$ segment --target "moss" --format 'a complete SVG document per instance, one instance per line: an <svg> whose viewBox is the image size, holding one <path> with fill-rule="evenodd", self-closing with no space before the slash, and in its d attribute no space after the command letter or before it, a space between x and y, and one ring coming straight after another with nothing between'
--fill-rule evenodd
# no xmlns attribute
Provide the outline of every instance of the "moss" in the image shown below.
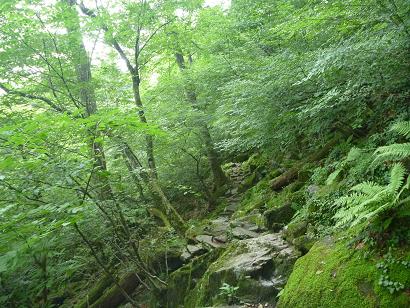
<svg viewBox="0 0 410 308"><path fill-rule="evenodd" d="M239 186L238 188L239 192L243 192L245 191L254 185L255 185L256 181L257 181L257 177L256 173L252 173L248 176L247 176Z"/></svg>
<svg viewBox="0 0 410 308"><path fill-rule="evenodd" d="M282 170L280 169L274 169L270 171L267 176L270 180L277 177L282 174Z"/></svg>
<svg viewBox="0 0 410 308"><path fill-rule="evenodd" d="M240 217L246 215L254 210L264 206L268 202L270 198L272 198L273 194L269 186L269 182L266 178L260 181L253 187L246 192L242 200L238 210L235 216Z"/></svg>
<svg viewBox="0 0 410 308"><path fill-rule="evenodd" d="M211 264L208 269L192 291L190 291L186 299L184 307L189 308L193 308L217 304L222 304L224 301L224 297L219 295L220 291L219 288L225 283L236 286L238 283L238 279L231 271L220 271L226 261L230 259L233 254L247 253L247 247L239 243L241 242L237 242L231 244L216 261Z"/></svg>
<svg viewBox="0 0 410 308"><path fill-rule="evenodd" d="M157 298L161 307L177 307L184 304L184 301L187 295L195 286L197 282L205 273L212 262L215 261L220 254L222 250L218 249L220 250L215 250L194 259L189 263L171 274L168 280L168 286L166 290L166 296L158 296Z"/></svg>
<svg viewBox="0 0 410 308"><path fill-rule="evenodd" d="M303 235L306 233L308 224L306 220L302 220L300 221L295 221L288 224L284 231L284 236L286 240L290 241Z"/></svg>
<svg viewBox="0 0 410 308"><path fill-rule="evenodd" d="M306 235L303 235L296 238L292 241L292 244L300 251L304 254L308 252L313 246L316 241L316 239L310 236Z"/></svg>
<svg viewBox="0 0 410 308"><path fill-rule="evenodd" d="M253 187L247 191L241 201L239 208L233 217L243 217L256 210L259 211L268 209L277 209L285 205L290 205L292 209L300 208L305 202L304 183L297 181L288 186L280 192L273 192L269 184L269 178L266 177L260 181ZM286 218L286 222L290 219Z"/></svg>
<svg viewBox="0 0 410 308"><path fill-rule="evenodd" d="M140 242L139 250L142 258L149 268L155 269L158 272L164 272L167 270L173 270L180 267L182 265L182 261L180 257L187 244L185 240L175 236L175 233L159 229L157 233L143 239Z"/></svg>
<svg viewBox="0 0 410 308"><path fill-rule="evenodd" d="M252 155L251 155L248 160L244 162L241 166L242 171L245 173L262 172L266 169L269 163L269 159L267 155L265 154L256 153Z"/></svg>
<svg viewBox="0 0 410 308"><path fill-rule="evenodd" d="M104 292L108 287L112 286L114 282L113 281L110 276L104 275L95 285L89 292L86 297L82 302L78 304L77 308L84 308L95 302L99 297L101 297Z"/></svg>
<svg viewBox="0 0 410 308"><path fill-rule="evenodd" d="M266 219L266 227L273 230L277 232L289 222L292 218L295 212L296 211L292 208L290 203L285 203L283 206L270 209L264 212L264 216Z"/></svg>
<svg viewBox="0 0 410 308"><path fill-rule="evenodd" d="M307 254L296 262L294 269L281 295L278 308L295 307L315 307L358 307L362 308L373 307L398 307L410 307L409 295L404 292L391 294L378 284L380 273L375 265L381 260L376 257L365 258L360 250L355 250L348 248L346 239L335 243L329 239L316 243ZM397 268L391 270L391 277L400 281L409 287L410 279L410 272ZM408 251L403 257L409 259L410 255Z"/></svg>
<svg viewBox="0 0 410 308"><path fill-rule="evenodd" d="M119 285L121 286L122 290L118 286L116 285L109 289L91 305L88 307L97 308L106 308L117 307L126 300L126 299L122 291L125 291L128 295L131 295L140 283L138 278L136 274L131 272L123 276L119 281Z"/></svg>

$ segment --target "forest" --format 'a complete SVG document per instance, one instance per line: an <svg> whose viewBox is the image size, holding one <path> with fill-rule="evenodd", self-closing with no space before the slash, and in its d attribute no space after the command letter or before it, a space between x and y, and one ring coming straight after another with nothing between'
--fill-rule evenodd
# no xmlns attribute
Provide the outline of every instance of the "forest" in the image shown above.
<svg viewBox="0 0 410 308"><path fill-rule="evenodd" d="M402 308L410 307L410 0L0 0L0 307L153 308L241 307L268 308Z"/></svg>

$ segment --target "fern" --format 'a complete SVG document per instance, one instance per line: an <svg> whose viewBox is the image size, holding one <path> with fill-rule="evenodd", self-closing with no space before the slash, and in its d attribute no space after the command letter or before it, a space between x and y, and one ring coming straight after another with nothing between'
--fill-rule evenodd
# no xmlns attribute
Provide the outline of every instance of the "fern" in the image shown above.
<svg viewBox="0 0 410 308"><path fill-rule="evenodd" d="M390 173L390 179L389 184L383 186L373 182L364 182L357 185L352 188L353 193L347 196L344 196L336 200L336 204L341 207L334 216L336 223L336 227L346 226L347 225L354 226L366 220L370 220L378 217L388 210L400 204L400 198L403 192L409 190L410 182L410 177L407 178L406 184L404 184L405 175L406 171L404 167L401 163L397 163L393 167Z"/></svg>
<svg viewBox="0 0 410 308"><path fill-rule="evenodd" d="M375 163L382 161L389 160L393 160L398 161L410 157L410 143L406 143L398 144L397 143L391 145L379 147L375 152L376 158L374 162ZM393 125L390 130L394 131L403 136L410 139L410 121L402 121L404 122L399 122Z"/></svg>
<svg viewBox="0 0 410 308"><path fill-rule="evenodd" d="M402 144L394 144L386 146L379 147L376 151L375 153L377 156L376 161L391 160L401 160L406 158L410 156L410 143L404 143Z"/></svg>
<svg viewBox="0 0 410 308"><path fill-rule="evenodd" d="M403 164L399 162L394 164L391 170L389 184L384 186L373 182L363 182L353 187L350 195L339 198L335 203L340 207L334 216L337 227L348 225L355 225L365 220L370 220L380 216L393 207L399 207L404 204L409 204L409 197L402 199L403 192L409 192L410 186L410 176L407 177L406 183L404 183L406 174L406 170ZM386 160L402 160L410 157L410 143L405 143L401 144L394 144L380 147L375 151L376 157L375 162ZM393 125L391 129L408 138L410 137L410 121L405 122L400 122ZM356 154L358 152L354 152L350 155Z"/></svg>
<svg viewBox="0 0 410 308"><path fill-rule="evenodd" d="M387 188L391 191L392 194L398 195L397 194L399 190L403 185L404 180L405 176L405 169L402 163L396 163L393 167L391 171L390 179L390 183Z"/></svg>
<svg viewBox="0 0 410 308"><path fill-rule="evenodd" d="M408 139L410 136L410 121L402 121L404 122L399 122L394 124L391 128L391 130L396 132L403 136L407 137Z"/></svg>

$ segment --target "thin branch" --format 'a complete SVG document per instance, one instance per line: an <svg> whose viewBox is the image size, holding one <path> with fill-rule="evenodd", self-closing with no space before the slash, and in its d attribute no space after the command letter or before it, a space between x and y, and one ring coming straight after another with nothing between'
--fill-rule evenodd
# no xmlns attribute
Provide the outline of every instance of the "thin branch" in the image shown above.
<svg viewBox="0 0 410 308"><path fill-rule="evenodd" d="M0 83L0 88L8 94L21 96L22 97L37 100L43 101L44 102L55 110L59 112L67 112L67 110L57 105L51 100L45 97L36 95L30 94L16 90L11 89L6 86L2 83Z"/></svg>
<svg viewBox="0 0 410 308"><path fill-rule="evenodd" d="M111 37L108 43L117 51L121 58L126 64L127 68L132 75L136 74L135 73L135 70L127 56L122 48L118 42L114 37ZM82 1L78 4L78 5L81 11L86 15L90 17L95 18L97 17L96 13L92 10L86 7ZM109 28L105 25L103 25L102 28L105 32L108 32Z"/></svg>
<svg viewBox="0 0 410 308"><path fill-rule="evenodd" d="M141 47L139 51L139 55L140 54L154 36L156 35L158 31L173 21L175 19L171 19L173 20L170 20L161 25L151 33L151 34L147 39L145 42Z"/></svg>

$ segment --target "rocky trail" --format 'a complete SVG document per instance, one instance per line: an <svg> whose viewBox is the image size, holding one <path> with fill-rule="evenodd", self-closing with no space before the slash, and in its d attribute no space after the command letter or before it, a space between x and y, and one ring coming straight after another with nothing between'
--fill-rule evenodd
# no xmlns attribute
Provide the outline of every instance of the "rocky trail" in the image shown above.
<svg viewBox="0 0 410 308"><path fill-rule="evenodd" d="M295 248L284 240L281 232L271 233L259 222L254 220L257 215L251 215L239 218L235 217L235 213L239 207L243 195L240 188L246 176L242 170L240 164L236 163L232 167L230 175L231 183L231 188L225 195L226 206L220 214L205 225L200 233L195 237L196 243L187 246L181 257L187 263L199 256L213 250L224 250L220 255L197 279L197 292L202 292L204 297L218 297L220 291L218 287L224 283L237 287L238 291L232 294L231 305L226 307L273 307L277 295L284 286L290 273L294 263L300 254ZM200 305L206 302L200 298L195 305Z"/></svg>

